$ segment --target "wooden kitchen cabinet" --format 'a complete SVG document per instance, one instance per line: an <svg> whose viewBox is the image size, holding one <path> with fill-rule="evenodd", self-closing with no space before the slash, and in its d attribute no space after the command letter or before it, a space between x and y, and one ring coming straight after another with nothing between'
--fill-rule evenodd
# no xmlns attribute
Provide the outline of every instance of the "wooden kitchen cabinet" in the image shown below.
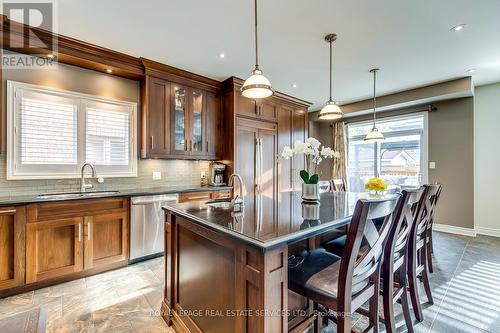
<svg viewBox="0 0 500 333"><path fill-rule="evenodd" d="M16 287L24 284L25 264L25 207L0 207L0 290Z"/></svg>
<svg viewBox="0 0 500 333"><path fill-rule="evenodd" d="M104 199L91 199L67 202L56 202L27 205L26 242L26 283L30 283L61 278L79 273L83 275L128 265L129 232L128 199L124 198L106 198Z"/></svg>
<svg viewBox="0 0 500 333"><path fill-rule="evenodd" d="M254 220L253 214L260 214L261 218L267 222L264 224L267 229L258 230L263 235L273 233L277 231L277 176L277 151L278 147L277 124L243 118L236 119L236 138L235 147L236 151L235 170L243 179L243 185L246 190L244 197L245 210L249 215L248 220Z"/></svg>
<svg viewBox="0 0 500 333"><path fill-rule="evenodd" d="M219 146L219 130L222 117L220 89L220 82L154 62L143 59L146 74L141 87L142 106L141 111L141 158L172 158L206 160L216 160L220 157Z"/></svg>
<svg viewBox="0 0 500 333"><path fill-rule="evenodd" d="M276 122L278 115L278 108L276 103L270 98L265 99L257 101L245 97L240 94L236 94L235 99L236 108L235 109L236 114L241 116L250 117L256 119L269 121Z"/></svg>
<svg viewBox="0 0 500 333"><path fill-rule="evenodd" d="M100 214L84 217L84 269L88 269L106 265L128 259L129 232L128 219L128 212L116 212L118 213Z"/></svg>
<svg viewBox="0 0 500 333"><path fill-rule="evenodd" d="M171 128L170 110L171 100L170 95L171 84L167 81L151 77L147 77L143 90L148 103L144 107L148 109L143 111L144 118L142 120L146 126L143 129L145 136L143 146L143 155L150 157L162 157L170 154L170 126Z"/></svg>
<svg viewBox="0 0 500 333"><path fill-rule="evenodd" d="M31 283L58 277L73 273L78 272L83 270L83 217L75 217L73 218L66 218L49 220L41 222L27 223L26 228L26 283Z"/></svg>

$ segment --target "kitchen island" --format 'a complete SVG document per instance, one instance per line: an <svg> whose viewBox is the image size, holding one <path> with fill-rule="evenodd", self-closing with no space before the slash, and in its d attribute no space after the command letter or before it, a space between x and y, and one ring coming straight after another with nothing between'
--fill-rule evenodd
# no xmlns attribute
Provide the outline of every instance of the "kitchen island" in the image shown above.
<svg viewBox="0 0 500 333"><path fill-rule="evenodd" d="M289 250L295 245L318 237L348 224L358 199L365 198L367 194L343 192L323 193L319 205L302 203L299 192L288 192L281 195L291 197L292 207L302 216L294 216L291 221L280 221L279 216L272 220L262 220L252 206L243 207L225 202L190 202L165 206L165 283L164 299L162 303L162 317L178 332L289 332L289 307L287 277ZM278 216L281 202L277 202ZM271 198L262 197L263 203Z"/></svg>

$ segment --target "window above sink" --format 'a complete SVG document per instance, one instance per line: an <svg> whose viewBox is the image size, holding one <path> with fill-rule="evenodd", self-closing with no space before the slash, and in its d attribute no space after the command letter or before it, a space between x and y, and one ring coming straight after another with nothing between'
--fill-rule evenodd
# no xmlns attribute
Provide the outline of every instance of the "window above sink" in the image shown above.
<svg viewBox="0 0 500 333"><path fill-rule="evenodd" d="M7 179L39 179L80 178L80 167L86 162L94 164L99 175L103 177L137 177L137 146L136 141L137 107L136 103L107 99L95 96L11 81L7 81L8 115L7 134L8 138L7 151Z"/></svg>

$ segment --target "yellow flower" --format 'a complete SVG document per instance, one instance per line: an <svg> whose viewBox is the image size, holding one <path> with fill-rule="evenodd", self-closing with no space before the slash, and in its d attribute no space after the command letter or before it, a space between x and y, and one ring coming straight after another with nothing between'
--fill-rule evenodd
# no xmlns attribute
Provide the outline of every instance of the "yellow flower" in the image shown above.
<svg viewBox="0 0 500 333"><path fill-rule="evenodd" d="M376 191L379 192L384 191L386 190L388 186L381 178L375 178L377 177L369 179L367 183L365 183L365 189L372 191Z"/></svg>

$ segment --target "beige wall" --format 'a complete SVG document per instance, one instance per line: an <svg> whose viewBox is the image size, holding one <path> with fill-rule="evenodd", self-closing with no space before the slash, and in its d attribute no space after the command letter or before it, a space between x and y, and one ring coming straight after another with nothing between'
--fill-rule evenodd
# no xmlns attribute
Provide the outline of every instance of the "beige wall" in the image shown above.
<svg viewBox="0 0 500 333"><path fill-rule="evenodd" d="M77 180L68 179L58 180L34 180L6 181L6 159L5 155L6 139L6 102L5 98L6 92L6 80L10 80L34 84L121 100L138 103L139 109L140 95L140 86L139 82L73 66L59 64L57 70L2 70L1 130L2 146L0 157L0 196L9 195L27 194L53 192L76 191L80 188ZM200 185L201 172L208 172L208 162L173 160L138 160L138 177L126 178L109 178L102 184L94 183L96 190L109 189L115 189L146 188L162 186ZM152 181L152 171L160 171L162 175L162 181Z"/></svg>
<svg viewBox="0 0 500 333"><path fill-rule="evenodd" d="M436 168L428 170L429 182L439 182L443 184L443 189L436 213L435 223L474 229L474 140L473 97L465 98L441 102L432 104L437 107L438 111L429 113L428 122L429 144L429 161L436 163Z"/></svg>
<svg viewBox="0 0 500 333"><path fill-rule="evenodd" d="M499 127L500 121L500 83L477 87L475 91L474 108L475 130L475 209L475 219L476 227L480 233L493 234L499 235L500 231L500 220L496 212L496 201L500 187L500 178L498 174L500 163L500 131Z"/></svg>

